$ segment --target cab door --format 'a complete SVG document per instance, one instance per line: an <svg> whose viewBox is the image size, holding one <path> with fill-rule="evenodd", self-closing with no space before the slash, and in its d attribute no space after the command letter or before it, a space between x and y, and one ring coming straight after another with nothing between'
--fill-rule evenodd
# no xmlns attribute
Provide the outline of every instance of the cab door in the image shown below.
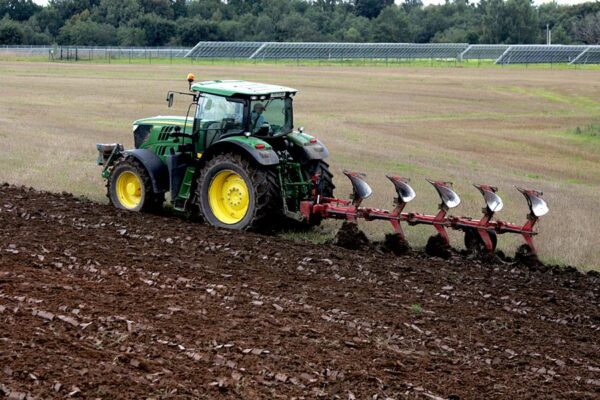
<svg viewBox="0 0 600 400"><path fill-rule="evenodd" d="M198 137L197 152L202 153L212 145L222 138L226 136L243 134L244 130L245 100L240 99L230 98L208 94L203 94L199 99L195 121L195 129Z"/></svg>

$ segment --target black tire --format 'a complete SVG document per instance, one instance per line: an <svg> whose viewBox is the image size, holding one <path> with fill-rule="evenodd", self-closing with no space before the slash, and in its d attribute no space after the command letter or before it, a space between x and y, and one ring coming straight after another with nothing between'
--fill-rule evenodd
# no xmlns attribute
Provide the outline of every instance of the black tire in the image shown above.
<svg viewBox="0 0 600 400"><path fill-rule="evenodd" d="M153 212L157 212L161 210L164 202L164 193L155 193L153 190L150 176L145 168L140 162L133 158L124 158L117 162L111 170L106 184L107 190L107 196L112 204L117 208L130 211ZM139 179L141 183L141 200L137 206L133 208L129 208L122 204L117 193L116 187L118 178L125 172L130 172L136 175Z"/></svg>
<svg viewBox="0 0 600 400"><path fill-rule="evenodd" d="M469 253L474 254L487 254L488 251L483 240L477 230L478 229L465 229L464 243L466 248ZM488 231L493 247L493 251L495 252L497 244L497 236L496 232Z"/></svg>
<svg viewBox="0 0 600 400"><path fill-rule="evenodd" d="M323 197L333 197L335 186L333 183L333 174L330 172L328 163L322 160L310 160L303 169L305 174L305 179L311 179L315 174L320 173L319 190L319 194ZM322 219L319 215L315 215L310 218L309 226L316 226L321 225Z"/></svg>
<svg viewBox="0 0 600 400"><path fill-rule="evenodd" d="M275 220L282 207L276 172L273 168L257 165L238 154L230 153L228 154L219 154L207 161L198 175L194 200L201 217L211 225L223 228L238 230L258 230L263 231L272 229L275 225ZM213 180L218 173L225 170L230 170L241 176L250 192L248 209L245 215L239 222L231 224L225 223L216 217L209 203L209 188Z"/></svg>

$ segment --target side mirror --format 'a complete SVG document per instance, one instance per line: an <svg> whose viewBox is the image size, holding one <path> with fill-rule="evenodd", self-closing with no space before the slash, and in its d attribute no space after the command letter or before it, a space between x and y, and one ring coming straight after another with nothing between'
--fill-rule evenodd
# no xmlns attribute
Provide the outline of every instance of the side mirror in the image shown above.
<svg viewBox="0 0 600 400"><path fill-rule="evenodd" d="M168 107L171 108L173 104L174 98L174 93L170 92L168 95L166 100L168 104Z"/></svg>

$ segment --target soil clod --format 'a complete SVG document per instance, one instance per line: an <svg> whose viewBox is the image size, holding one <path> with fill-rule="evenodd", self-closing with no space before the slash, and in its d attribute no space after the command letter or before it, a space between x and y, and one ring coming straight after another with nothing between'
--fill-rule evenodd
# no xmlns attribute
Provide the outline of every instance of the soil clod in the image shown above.
<svg viewBox="0 0 600 400"><path fill-rule="evenodd" d="M401 238L399 234L395 233L386 234L383 244L384 248L390 251L396 255L400 256L408 254L412 251L412 249L408 242L405 239Z"/></svg>
<svg viewBox="0 0 600 400"><path fill-rule="evenodd" d="M425 248L426 254L435 257L439 257L444 259L448 259L452 256L452 251L451 247L443 238L440 234L434 235L436 236L431 236L428 240Z"/></svg>
<svg viewBox="0 0 600 400"><path fill-rule="evenodd" d="M529 245L523 243L517 250L515 256L515 261L524 265L531 267L543 267L543 265L536 254L532 252L532 250Z"/></svg>
<svg viewBox="0 0 600 400"><path fill-rule="evenodd" d="M334 243L338 246L348 249L362 249L369 246L370 242L364 232L359 229L357 224L349 221L344 221L341 227L338 231L335 238Z"/></svg>

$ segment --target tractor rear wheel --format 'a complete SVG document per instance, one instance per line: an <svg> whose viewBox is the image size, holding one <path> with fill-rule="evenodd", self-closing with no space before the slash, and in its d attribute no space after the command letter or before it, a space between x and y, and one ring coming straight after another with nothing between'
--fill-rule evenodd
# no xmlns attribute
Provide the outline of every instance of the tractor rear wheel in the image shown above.
<svg viewBox="0 0 600 400"><path fill-rule="evenodd" d="M209 224L219 227L240 230L263 230L274 224L274 220L269 221L269 217L273 217L281 208L278 183L275 170L252 163L238 154L219 154L208 161L201 171L197 179L196 191L194 200L201 215Z"/></svg>
<svg viewBox="0 0 600 400"><path fill-rule="evenodd" d="M138 161L132 158L126 158L116 164L111 171L107 181L107 196L112 204L117 208L134 211L156 212L162 207L164 200L164 193L154 193L150 177L143 165Z"/></svg>
<svg viewBox="0 0 600 400"><path fill-rule="evenodd" d="M333 183L333 174L330 172L328 163L321 160L312 160L305 166L304 170L306 179L311 179L316 174L320 174L319 187L319 194L323 197L333 197L335 186ZM318 226L322 222L322 218L318 214L311 217L309 224L311 226Z"/></svg>

